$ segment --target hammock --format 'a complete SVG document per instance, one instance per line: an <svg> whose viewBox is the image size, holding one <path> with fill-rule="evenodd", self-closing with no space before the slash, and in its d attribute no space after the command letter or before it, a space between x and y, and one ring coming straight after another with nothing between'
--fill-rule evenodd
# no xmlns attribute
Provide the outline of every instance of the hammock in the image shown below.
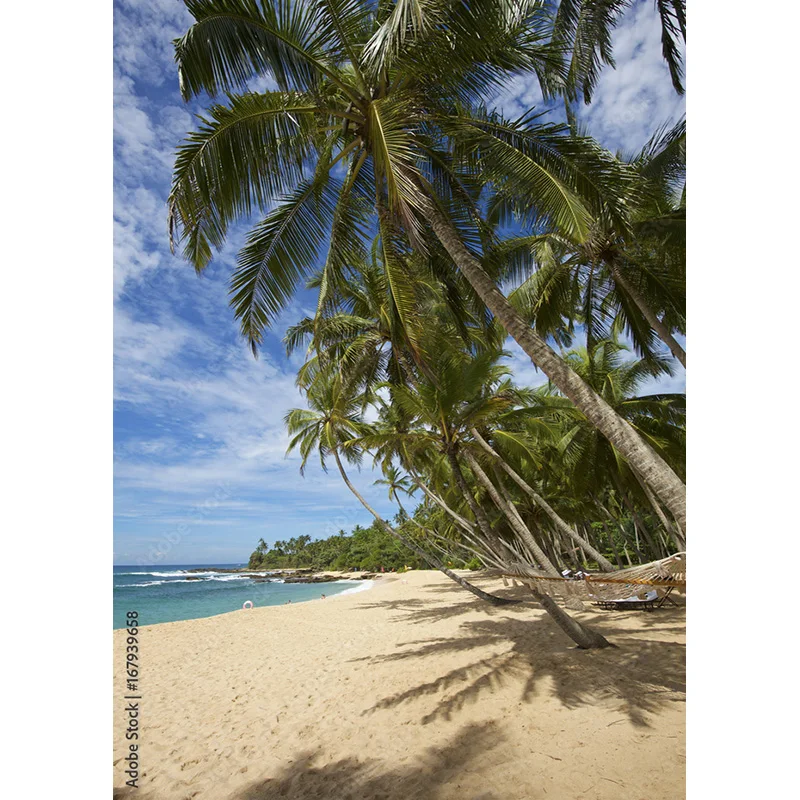
<svg viewBox="0 0 800 800"><path fill-rule="evenodd" d="M681 552L660 560L608 573L595 573L579 578L556 578L522 563L505 564L502 569L489 569L488 574L502 577L505 584L510 577L515 586L518 581L541 593L566 598L574 597L589 601L605 601L622 600L637 596L646 587L655 589L660 596L675 588L686 589L686 552Z"/></svg>

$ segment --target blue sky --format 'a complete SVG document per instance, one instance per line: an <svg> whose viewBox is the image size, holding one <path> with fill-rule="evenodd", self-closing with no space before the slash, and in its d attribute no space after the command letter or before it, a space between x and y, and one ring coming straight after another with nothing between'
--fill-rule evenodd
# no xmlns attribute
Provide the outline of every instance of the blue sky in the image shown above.
<svg viewBox="0 0 800 800"><path fill-rule="evenodd" d="M285 457L287 440L282 421L287 410L304 404L293 383L299 361L286 359L281 342L284 329L314 307L312 294L303 292L268 336L260 360L254 360L241 338L227 300L227 281L247 225L233 229L226 249L199 279L185 262L168 252L165 206L175 146L193 125L192 116L201 106L184 105L178 93L171 40L185 32L190 19L180 0L117 0L115 4L114 75L114 248L115 340L114 563L229 563L245 560L260 536L269 542L301 534L324 536L371 520L333 472L326 474L313 463L301 479L296 455ZM592 133L610 148L634 151L664 122L677 120L685 110L683 100L674 93L660 54L659 31L651 0L644 0L625 16L613 39L617 70L604 69L592 105L579 111ZM510 116L542 102L535 81L517 77L493 101ZM382 488L371 486L375 476L366 471L351 477L363 492L387 517L395 513ZM511 362L519 382L534 385L544 380L513 342ZM683 391L685 376L678 365L675 377L659 383L664 391Z"/></svg>

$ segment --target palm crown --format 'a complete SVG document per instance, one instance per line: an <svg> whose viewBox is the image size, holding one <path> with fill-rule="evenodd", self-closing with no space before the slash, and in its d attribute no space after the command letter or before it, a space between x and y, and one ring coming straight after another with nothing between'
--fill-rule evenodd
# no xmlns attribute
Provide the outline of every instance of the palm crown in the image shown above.
<svg viewBox="0 0 800 800"><path fill-rule="evenodd" d="M528 218L580 244L589 237L596 219L624 221L628 197L615 191L628 172L587 137L569 136L565 126L544 125L528 115L512 123L482 108L481 101L503 80L516 73L537 74L545 87L557 85L566 63L559 39L550 37L549 3L542 0L479 0L469 4L430 0L369 3L355 0L187 0L195 22L175 46L183 97L226 92L227 103L214 105L179 150L169 202L170 237L183 240L185 256L201 271L224 241L232 221L258 211L265 214L248 236L232 279L232 304L255 353L264 331L324 256L318 285L321 306L366 259L366 242L375 235L395 311L412 344L416 292L407 267L412 251L420 255L442 247L494 315L534 361L641 472L682 524L685 520L685 487L668 465L526 323L497 288L479 261L492 244L492 233L481 217L481 192L487 181L524 200ZM278 88L257 93L247 89L266 75ZM431 259L438 271L453 271L447 259Z"/></svg>
<svg viewBox="0 0 800 800"><path fill-rule="evenodd" d="M495 115L474 113L477 105L500 81L517 72L558 72L562 60L547 39L546 5L538 0L484 1L468 4L406 2L369 4L360 0L305 2L282 0L192 0L186 4L197 21L175 46L183 97L226 92L227 103L210 107L208 117L180 148L169 203L172 240L183 239L185 255L199 271L205 267L235 219L278 203L251 232L233 277L233 303L243 331L253 343L313 269L327 241L322 291L364 253L364 241L376 225L369 213L376 209L386 268L398 298L408 291L396 263L401 237L425 249L424 202L432 198L465 232L467 241L479 248L480 234L473 177L478 159L489 153L530 178L538 212L579 238L587 233L591 217L574 188L591 189L578 156L593 149L590 143L567 140L564 127L531 122L510 123ZM259 93L246 91L256 77L267 75L278 89ZM456 139L463 144L457 163L451 153Z"/></svg>

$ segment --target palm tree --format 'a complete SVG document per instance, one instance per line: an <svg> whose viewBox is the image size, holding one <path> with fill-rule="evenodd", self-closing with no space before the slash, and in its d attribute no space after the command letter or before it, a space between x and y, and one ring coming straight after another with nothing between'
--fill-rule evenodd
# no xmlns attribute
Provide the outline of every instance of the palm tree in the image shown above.
<svg viewBox="0 0 800 800"><path fill-rule="evenodd" d="M346 390L340 375L329 371L319 373L315 382L307 391L308 409L294 409L287 414L285 420L291 438L287 453L298 447L302 458L300 474L304 472L308 459L314 451L318 452L322 468L326 469L325 457L332 455L345 485L384 530L414 552L426 562L481 599L496 605L508 604L512 601L486 593L449 569L437 558L424 550L408 537L404 536L377 513L351 482L342 462L341 455L352 463L358 463L363 455L355 441L369 434L370 430L360 417L364 406L363 399Z"/></svg>
<svg viewBox="0 0 800 800"><path fill-rule="evenodd" d="M384 485L388 487L389 499L396 502L400 510L399 518L406 520L420 531L427 543L433 546L449 559L453 558L450 548L454 545L464 550L472 556L476 556L480 559L480 552L460 541L455 541L441 534L433 527L418 520L417 513L409 514L402 502L400 495L404 493L411 497L418 487L414 486L410 478L394 465L384 463L382 467L384 478L375 481L375 485ZM423 518L431 516L423 514Z"/></svg>
<svg viewBox="0 0 800 800"><path fill-rule="evenodd" d="M186 5L197 22L175 43L181 89L185 98L227 92L227 105L213 105L199 127L179 149L169 202L170 240L184 239L184 254L200 272L224 241L231 221L280 201L251 232L232 279L232 303L255 352L266 327L291 298L299 282L312 271L324 242L328 241L320 297L339 280L349 264L363 262L364 234L377 227L384 264L403 323L413 315L412 288L401 259L409 245L425 251L433 233L489 310L529 356L623 454L685 529L685 486L665 462L532 330L487 274L480 261L481 228L469 175L449 158L450 143L460 139L471 153L486 152L501 168L511 159L536 189L531 203L558 229L580 239L588 235L592 216L576 192L591 193L602 183L605 163L588 140L566 138L562 128L529 122L510 125L469 112L501 80L517 73L558 71L550 43L546 4L533 0L470 4L365 2L357 0L190 0ZM276 91L238 93L261 75L277 83Z"/></svg>
<svg viewBox="0 0 800 800"><path fill-rule="evenodd" d="M603 64L615 66L611 38L614 29L625 12L635 5L635 0L560 0L554 21L553 41L562 49L567 67L565 79L553 81L552 88L563 93L568 101L575 100L581 93L586 104L590 103ZM685 0L654 0L661 24L662 53L669 69L675 92L683 95L683 59L679 43L686 40L686 15Z"/></svg>
<svg viewBox="0 0 800 800"><path fill-rule="evenodd" d="M652 395L637 395L637 389L647 379L672 372L669 361L662 356L660 360L625 360L627 348L612 338L594 343L591 348L577 348L567 353L566 358L575 370L601 394L617 413L624 417L681 476L685 473L685 395L664 393ZM568 473L569 494L576 497L598 497L611 489L619 501L636 517L635 504L650 505L680 550L685 543L681 535L675 531L640 477L604 437L600 436L581 413L545 388L539 392L538 402L549 407L561 418L563 427L560 442L554 457L556 468L561 474ZM663 555L652 544L653 558ZM650 535L644 525L638 525L646 537Z"/></svg>
<svg viewBox="0 0 800 800"><path fill-rule="evenodd" d="M419 368L435 390L441 383L434 367L437 358L424 355L448 352L454 357L471 358L467 353L489 353L488 365L503 355L497 344L504 338L496 325L475 325L479 320L459 308L436 302L442 293L426 283L427 275L419 269L415 270L415 287L428 289L415 294L421 318L436 321L433 325L429 322L417 350L413 350L396 310L386 276L378 258L359 268L359 274L342 282L314 318L307 318L287 331L286 340L289 353L306 340L311 340L306 361L298 374L298 384L308 386L318 369L335 364L349 384L374 393L382 378L391 389L401 384L419 390ZM474 440L549 518L551 523L597 562L601 570L611 571L615 568L591 543L563 520L550 504L499 455L473 426L469 432ZM509 437L515 434L502 429L509 416L500 415L491 422L494 430L486 429L486 436ZM450 384L456 400L464 397L461 373L457 372ZM429 416L436 424L452 411L436 408ZM473 472L491 495L495 487L487 485L487 477L479 468ZM500 501L499 509L507 516L514 506ZM394 465L384 460L384 474L395 473ZM390 499L398 498L390 481ZM555 571L544 553L545 564ZM501 480L497 487L504 493ZM311 285L319 285L316 277Z"/></svg>
<svg viewBox="0 0 800 800"><path fill-rule="evenodd" d="M340 455L341 450L349 461L356 463L362 458L361 446L366 442L384 444L386 438L374 435L360 418L363 400L343 391L344 383L337 372L322 372L307 393L310 409L295 409L286 416L286 423L292 437L288 450L299 447L303 460L301 466L303 471L312 452L317 449L323 469L327 455L333 455L343 481L360 502L389 534L397 538L421 557L468 590L480 597L496 604L511 601L489 595L458 576L399 532L378 514L352 484L344 468ZM609 643L603 636L569 616L549 596L531 588L536 599L560 627L580 647L586 649L608 647ZM483 413L502 398L487 398L483 402L467 404L483 406ZM402 399L404 387L398 387L396 401L401 404L410 404L408 398ZM392 477L390 493L405 482ZM483 362L476 366L466 365L467 370L471 367L478 374L486 369ZM467 419L480 419L481 412L473 408ZM498 552L490 546L484 553ZM457 460L454 472L460 474ZM541 552L537 546L535 552L538 559ZM512 523L515 532L521 531ZM475 509L477 504L471 503L470 507Z"/></svg>
<svg viewBox="0 0 800 800"><path fill-rule="evenodd" d="M413 351L397 314L385 275L378 259L368 265L361 265L358 276L347 279L331 294L326 308L319 309L315 318L307 318L287 332L286 340L289 353L307 339L311 340L306 361L298 374L298 384L308 386L320 365L337 365L347 383L375 393L382 378L391 391L400 384L418 390L422 375L435 388L441 383L435 369L436 354L450 353L455 359L469 359L476 354L488 354L487 366L503 355L499 345L505 335L497 325L482 325L480 319L462 307L456 308L438 301L442 287L431 287L424 272L415 270L416 301L422 318L428 320L423 337L416 342L420 349ZM474 426L469 432L476 443L533 501L535 506L543 510L553 525L596 561L601 570L611 571L615 568L587 539L566 523L552 506L510 466L507 459L494 450ZM519 432L505 429L509 420L518 418L518 412L500 415L492 420L492 428L485 427L484 435L520 444ZM463 394L462 376L458 372L451 384L456 399ZM407 418L393 414L394 425L407 432ZM451 412L436 408L431 416L436 423ZM383 461L384 473L396 473L391 463ZM428 496L442 507L441 497ZM485 486L487 476L475 473ZM390 490L390 499L398 497ZM526 421L533 419L525 412Z"/></svg>
<svg viewBox="0 0 800 800"><path fill-rule="evenodd" d="M414 381L416 372L426 369L424 344L432 339L421 330L423 318L435 319L442 336L463 340L465 345L479 349L498 344L506 335L481 319L478 311L469 307L462 294L464 286L443 286L432 268L417 258L407 258L403 268L412 278L413 300L418 313L407 325L401 319L388 276L378 252L373 247L371 261L351 267L351 273L326 291L325 303L320 303L315 314L288 328L284 340L289 356L303 345L308 345L305 362L298 373L298 386L310 385L318 371L334 363L355 387L374 390L381 382L396 385ZM307 284L307 288L320 288L323 275L315 275Z"/></svg>
<svg viewBox="0 0 800 800"><path fill-rule="evenodd" d="M578 242L561 233L549 231L516 237L499 243L489 256L509 279L524 279L509 298L532 321L540 335L553 336L562 344L570 341L574 322L581 322L589 343L611 336L611 326L624 327L639 355L650 357L654 354L653 339L658 336L685 368L687 355L672 333L685 333L685 123L682 119L676 126L658 131L637 155L625 163L617 194L627 199L625 216L604 214L602 208L596 209L596 220L588 237ZM524 209L525 198L498 191L493 199L490 217L499 221Z"/></svg>

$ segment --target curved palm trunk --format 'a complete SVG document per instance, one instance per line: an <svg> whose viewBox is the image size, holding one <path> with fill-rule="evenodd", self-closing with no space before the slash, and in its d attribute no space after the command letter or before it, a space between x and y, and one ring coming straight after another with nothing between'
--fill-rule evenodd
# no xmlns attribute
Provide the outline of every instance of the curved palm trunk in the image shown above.
<svg viewBox="0 0 800 800"><path fill-rule="evenodd" d="M636 432L627 421L622 418L573 371L563 360L525 321L486 273L480 263L466 248L457 232L426 194L420 197L423 211L438 238L454 262L498 321L531 359L589 420L639 472L665 504L682 529L686 530L686 487L669 466Z"/></svg>
<svg viewBox="0 0 800 800"><path fill-rule="evenodd" d="M568 614L549 596L531 588L532 594L567 636L575 642L580 649L597 649L614 646L598 632L582 624Z"/></svg>
<svg viewBox="0 0 800 800"><path fill-rule="evenodd" d="M467 520L447 505L444 500L434 493L412 472L412 479L417 487L421 489L425 495L452 517L455 522L465 531L470 533L474 530L474 526Z"/></svg>
<svg viewBox="0 0 800 800"><path fill-rule="evenodd" d="M633 520L634 528L638 536L638 531L642 531L642 537L650 554L648 560L656 559L665 557L669 554L665 552L657 545L644 522L639 515L633 503L624 489L622 482L616 474L612 473L612 479L618 490L620 496L624 505L628 510ZM642 549L637 538L637 548Z"/></svg>
<svg viewBox="0 0 800 800"><path fill-rule="evenodd" d="M610 548L613 553L619 570L624 568L618 551L615 544L613 533L609 528L608 523L604 520L602 523L604 531L608 540Z"/></svg>
<svg viewBox="0 0 800 800"><path fill-rule="evenodd" d="M486 539L497 547L501 553L505 553L506 549L502 544L498 536L492 531L490 522L480 505L475 499L465 479L458 460L452 452L447 452L446 455L454 475L457 484L475 518L477 526L480 531Z"/></svg>
<svg viewBox="0 0 800 800"><path fill-rule="evenodd" d="M686 352L672 335L669 329L658 317L635 287L627 280L616 265L612 262L608 264L612 276L615 282L629 297L641 312L658 336L667 346L675 358L686 368Z"/></svg>
<svg viewBox="0 0 800 800"><path fill-rule="evenodd" d="M680 552L686 551L686 544L679 535L676 530L674 525L670 522L657 500L650 489L638 473L634 469L634 474L641 486L650 504L659 518L663 526L666 533Z"/></svg>
<svg viewBox="0 0 800 800"><path fill-rule="evenodd" d="M337 450L333 449L333 454L343 480L348 488L360 502L372 515L385 531L398 540L428 563L467 590L476 596L495 605L501 605L512 604L514 600L494 596L474 586L467 581L450 570L436 558L427 553L401 534L380 516L367 502L350 481L343 467Z"/></svg>
<svg viewBox="0 0 800 800"><path fill-rule="evenodd" d="M520 602L516 600L498 597L484 592L453 573L455 579L465 588L474 593L481 592L478 596L484 599L492 599L499 602L495 604L510 604ZM434 539L445 540L434 531L422 525L406 512L400 500L396 497L398 505L409 520L424 532ZM460 543L460 546L482 561L486 560L486 553L483 553L473 547ZM435 541L432 542L444 556L450 557L451 554ZM445 574L449 573L448 569Z"/></svg>
<svg viewBox="0 0 800 800"><path fill-rule="evenodd" d="M539 563L543 566L545 571L554 577L561 578L560 574L516 511L499 493L476 460L468 451L464 451L464 457L478 480L484 487L499 510L503 513L517 535L530 547Z"/></svg>
<svg viewBox="0 0 800 800"><path fill-rule="evenodd" d="M558 626L582 649L593 649L613 646L600 634L571 617L549 596L529 587L531 592L544 609L553 619ZM471 498L469 491L457 460L452 453L447 453L458 482L463 483L466 490L466 497ZM542 563L549 563L545 556ZM540 549L533 539L535 548ZM561 577L556 570L555 577ZM492 485L492 491L497 495L496 491ZM472 502L477 506L473 498ZM481 514L485 517L480 509Z"/></svg>
<svg viewBox="0 0 800 800"><path fill-rule="evenodd" d="M437 505L453 519L461 529L461 533L470 543L468 550L481 559L486 559L489 552L493 552L495 558L491 559L495 567L501 567L501 562L496 560L497 556L491 547L505 552L505 548L496 537L487 541L481 534L478 528L447 505L447 503L429 489L414 473L410 471L414 483L419 488Z"/></svg>
<svg viewBox="0 0 800 800"><path fill-rule="evenodd" d="M481 447L497 461L499 465L528 495L549 517L559 531L570 538L595 560L602 571L609 572L614 571L614 566L586 539L579 534L561 518L555 510L509 465L501 457L483 438L474 427L471 432Z"/></svg>

